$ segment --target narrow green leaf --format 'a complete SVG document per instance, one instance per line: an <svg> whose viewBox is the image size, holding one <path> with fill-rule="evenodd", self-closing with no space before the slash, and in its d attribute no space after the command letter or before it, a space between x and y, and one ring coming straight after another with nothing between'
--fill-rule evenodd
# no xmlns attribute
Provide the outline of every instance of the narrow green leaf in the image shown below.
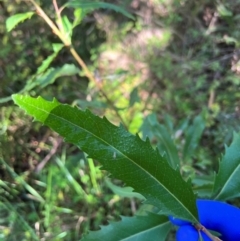
<svg viewBox="0 0 240 241"><path fill-rule="evenodd" d="M80 70L75 65L71 64L66 64L62 66L62 67L49 70L51 71L46 75L42 76L38 81L38 85L43 88L50 84L54 83L54 81L58 78L62 76L71 76L76 74L79 73Z"/></svg>
<svg viewBox="0 0 240 241"><path fill-rule="evenodd" d="M13 97L10 96L6 97L0 98L0 104L5 103L12 100L12 98Z"/></svg>
<svg viewBox="0 0 240 241"><path fill-rule="evenodd" d="M134 19L133 15L132 15L125 10L123 8L110 3L101 2L85 1L74 0L65 4L65 6L70 7L76 8L80 8L84 10L89 11L90 9L90 11L101 8L110 9L120 13L129 18Z"/></svg>
<svg viewBox="0 0 240 241"><path fill-rule="evenodd" d="M172 168L175 169L180 166L180 161L178 156L178 152L173 140L172 139L167 129L164 125L159 124L156 114L150 114L144 121L144 123L141 129L142 129L144 136L148 136L151 138L157 138L159 150L165 157L169 163Z"/></svg>
<svg viewBox="0 0 240 241"><path fill-rule="evenodd" d="M22 212L19 212L19 210L17 208L18 205L14 205L13 203L8 200L3 196L2 200L0 203L0 210L3 211L7 211L12 214L8 216L10 217L5 218L7 217L4 218L4 222L0 222L3 223L9 222L24 229L27 234L28 232L28 239L34 241L34 240L39 241L39 237L36 233L35 230L29 223L26 219L26 215L22 216ZM9 232L11 233L6 233L6 239L11 240L17 240L15 239L20 237L18 236L19 237L16 236L20 233ZM13 223L13 218L15 215L15 219ZM3 233L2 231L1 235ZM2 235L1 238L2 240Z"/></svg>
<svg viewBox="0 0 240 241"><path fill-rule="evenodd" d="M39 74L34 75L29 78L26 82L26 84L23 89L18 92L19 94L22 93L28 92L33 89L37 87L39 88L43 88L55 82L57 78L65 76L70 76L78 74L81 70L73 64L65 64L61 67L55 68L48 68L48 66L47 66L51 60L53 56L49 57L50 59L46 60L46 63L42 64L45 66L39 67L42 69L38 69ZM0 104L3 103L13 100L11 96L8 97L0 98ZM53 48L56 49L53 51L57 51L57 48L61 47L59 46L55 46L54 44ZM42 74L41 70L42 71L44 72Z"/></svg>
<svg viewBox="0 0 240 241"><path fill-rule="evenodd" d="M161 241L165 241L167 235L170 230L171 225L167 217L158 215L157 214L149 213L148 216L123 217L121 221L117 222L110 222L109 225L101 227L101 230L97 231L91 232L82 238L81 241L114 241L151 241L156 240Z"/></svg>
<svg viewBox="0 0 240 241"><path fill-rule="evenodd" d="M140 98L138 93L138 89L136 86L132 91L130 95L129 107L132 107L137 101L139 103L140 102Z"/></svg>
<svg viewBox="0 0 240 241"><path fill-rule="evenodd" d="M41 66L39 66L37 70L37 74L43 73L43 72L47 70L47 69L55 58L56 58L59 52L63 47L65 45L61 44L53 44L53 47L54 53L49 56L42 62Z"/></svg>
<svg viewBox="0 0 240 241"><path fill-rule="evenodd" d="M71 39L72 35L73 25L70 21L66 15L64 15L61 20L63 25L63 29L64 33L63 33L65 37L68 41L70 43L71 43Z"/></svg>
<svg viewBox="0 0 240 241"><path fill-rule="evenodd" d="M22 185L35 199L36 200L37 200L42 203L46 202L45 201L41 195L25 181L23 177L18 175L0 156L0 164L4 166L8 171L14 179L14 180Z"/></svg>
<svg viewBox="0 0 240 241"><path fill-rule="evenodd" d="M74 10L74 17L73 28L74 28L80 24L81 23L84 16L84 14L82 10L83 9L78 8Z"/></svg>
<svg viewBox="0 0 240 241"><path fill-rule="evenodd" d="M65 138L65 140L78 146L92 158L97 159L101 162L102 168L108 171L114 176L124 181L127 186L133 187L135 191L142 194L146 199L148 203L160 208L163 214L170 215L197 223L197 217L196 198L192 190L190 184L185 182L182 178L178 170L173 170L164 159L160 156L159 152L151 147L149 140L143 141L138 136L134 136L126 131L123 126L118 127L113 125L105 118L101 118L94 115L89 110L83 111L76 108L61 104L55 99L51 102L45 100L40 97L36 99L28 96L12 95L14 102L39 121L50 127L55 131Z"/></svg>
<svg viewBox="0 0 240 241"><path fill-rule="evenodd" d="M194 118L193 123L190 127L189 126L185 133L186 138L186 142L184 146L183 153L183 160L186 160L193 155L194 151L198 145L199 142L202 135L203 131L205 127L205 123L203 117L200 115Z"/></svg>
<svg viewBox="0 0 240 241"><path fill-rule="evenodd" d="M8 32L9 32L17 25L21 22L22 22L27 19L31 18L34 13L35 12L25 12L27 13L16 14L10 17L6 20L6 27Z"/></svg>
<svg viewBox="0 0 240 241"><path fill-rule="evenodd" d="M65 14L62 18L63 24L64 29L66 34L70 36L72 35L72 31L73 25L70 21L66 15Z"/></svg>
<svg viewBox="0 0 240 241"><path fill-rule="evenodd" d="M163 150L165 151L166 157L169 162L169 163L174 169L177 167L179 167L180 163L177 149L167 130L165 126L158 124L160 125L154 126L153 127L153 131L156 131L156 137L160 140L159 147Z"/></svg>
<svg viewBox="0 0 240 241"><path fill-rule="evenodd" d="M219 171L215 178L214 186L213 191L213 195L214 199L223 200L225 200L233 198L240 197L240 163L240 134L238 134L234 133L233 141L229 147L226 147L225 155L223 157L221 163L220 161Z"/></svg>
<svg viewBox="0 0 240 241"><path fill-rule="evenodd" d="M77 182L69 171L65 166L61 160L62 159L56 158L55 161L59 167L62 172L65 176L68 181L72 186L75 191L79 196L79 198L83 197L87 198L87 194L86 193L79 183Z"/></svg>
<svg viewBox="0 0 240 241"><path fill-rule="evenodd" d="M168 131L171 135L176 132L174 130L174 126L173 119L175 118L167 114L166 114L163 116L164 120L164 124L166 127Z"/></svg>
<svg viewBox="0 0 240 241"><path fill-rule="evenodd" d="M80 70L75 65L71 64L66 64L61 67L57 68L49 68L46 72L41 75L40 75L35 78L34 77L34 76L28 80L26 85L22 91L21 90L22 93L26 91L28 91L36 87L44 88L45 87L49 85L54 83L57 78L64 76L71 76L76 74L79 73Z"/></svg>

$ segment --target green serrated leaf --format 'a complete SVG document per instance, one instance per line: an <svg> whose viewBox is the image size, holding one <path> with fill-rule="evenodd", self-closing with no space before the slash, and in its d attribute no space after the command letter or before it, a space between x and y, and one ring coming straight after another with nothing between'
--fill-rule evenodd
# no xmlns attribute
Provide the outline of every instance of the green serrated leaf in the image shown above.
<svg viewBox="0 0 240 241"><path fill-rule="evenodd" d="M171 225L167 217L151 213L149 213L148 216L123 217L121 221L117 222L110 222L109 225L101 227L101 230L97 231L91 232L83 237L80 241L121 241L154 241L152 240L164 241L169 231L170 231Z"/></svg>
<svg viewBox="0 0 240 241"><path fill-rule="evenodd" d="M34 13L35 12L28 12L24 13L16 14L10 17L6 20L6 27L8 32L9 32L17 25L21 22L25 21L27 19L31 18Z"/></svg>
<svg viewBox="0 0 240 241"><path fill-rule="evenodd" d="M234 133L233 141L229 147L226 147L225 155L223 157L220 163L219 170L218 174L216 175L213 190L213 195L214 199L223 200L225 200L233 198L240 197L240 177L239 179L240 173L240 134L238 134Z"/></svg>
<svg viewBox="0 0 240 241"><path fill-rule="evenodd" d="M21 92L29 91L34 88L37 87L43 88L49 85L54 83L57 78L64 76L71 76L76 74L80 71L75 65L71 64L66 64L61 67L57 68L49 68L44 74L40 75L35 78L34 77L30 78L23 90Z"/></svg>
<svg viewBox="0 0 240 241"><path fill-rule="evenodd" d="M193 185L199 186L206 185L213 185L214 181L214 177L213 175L209 175L205 176L206 175L202 176L196 176L192 181Z"/></svg>
<svg viewBox="0 0 240 241"><path fill-rule="evenodd" d="M49 71L44 75L38 78L39 79L35 82L39 87L43 88L49 85L50 84L54 83L54 81L58 78L62 76L71 76L76 74L79 73L80 70L74 65L72 64L66 64L59 68L53 68L49 69Z"/></svg>
<svg viewBox="0 0 240 241"><path fill-rule="evenodd" d="M33 89L37 87L39 88L43 88L49 85L54 83L57 78L65 76L70 76L78 74L80 71L80 69L73 64L65 64L61 67L57 68L49 68L43 73L36 75L31 76L26 82L26 84L23 89L18 92L19 94L22 93L28 92ZM13 99L12 98L11 96L8 97L0 98L0 103L4 103L9 101ZM42 68L42 72L44 69L45 68Z"/></svg>
<svg viewBox="0 0 240 241"><path fill-rule="evenodd" d="M45 100L40 97L36 99L28 96L12 95L14 102L39 121L50 127L55 131L65 138L65 140L78 146L92 158L97 159L101 162L102 168L108 171L114 176L124 181L127 186L133 187L135 191L143 195L146 199L148 203L160 208L162 214L171 215L193 222L197 222L198 217L196 205L196 197L192 191L190 184L185 182L182 178L178 170L173 170L157 151L151 147L149 140L143 141L138 136L134 136L126 131L123 126L118 127L113 125L105 118L101 118L92 114L89 110L83 111L76 108L61 104L55 99L51 102Z"/></svg>
<svg viewBox="0 0 240 241"><path fill-rule="evenodd" d="M41 66L39 66L37 70L37 74L39 74L47 70L47 69L55 58L56 58L59 52L63 47L65 45L61 44L53 44L53 47L54 53L49 56L42 62Z"/></svg>
<svg viewBox="0 0 240 241"><path fill-rule="evenodd" d="M110 3L101 2L85 1L74 0L65 4L65 6L70 7L76 8L80 8L86 11L90 11L101 8L110 9L120 13L129 18L134 19L133 15L132 15L125 10L123 8Z"/></svg>
<svg viewBox="0 0 240 241"><path fill-rule="evenodd" d="M211 184L205 184L200 186L194 187L193 188L194 192L197 193L198 197L201 198L207 198L207 199L211 198L212 188L213 190L213 185Z"/></svg>

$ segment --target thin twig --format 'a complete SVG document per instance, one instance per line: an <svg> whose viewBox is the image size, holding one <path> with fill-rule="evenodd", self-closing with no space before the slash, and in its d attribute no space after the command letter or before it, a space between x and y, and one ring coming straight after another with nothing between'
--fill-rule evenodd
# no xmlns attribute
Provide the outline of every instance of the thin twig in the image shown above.
<svg viewBox="0 0 240 241"><path fill-rule="evenodd" d="M103 97L105 98L107 102L115 112L118 117L126 129L127 127L127 126L125 122L119 113L118 110L112 102L108 97L108 96L101 87L100 83L96 80L90 70L71 44L64 36L62 32L57 27L54 23L47 15L39 5L33 0L29 0L36 8L36 9L39 14L46 22L57 36L59 37L66 47L69 47L71 53L83 70L88 79L94 83ZM58 15L60 12L58 8L57 3L53 0L54 5Z"/></svg>
<svg viewBox="0 0 240 241"><path fill-rule="evenodd" d="M213 107L215 96L215 92L216 91L212 90L211 89L209 98L208 103L208 108L211 109L212 105Z"/></svg>
<svg viewBox="0 0 240 241"><path fill-rule="evenodd" d="M64 44L65 46L69 46L71 44L67 42L61 32L54 23L46 14L38 4L33 0L29 0L35 7L37 11L37 12L45 21L50 27L53 31L61 40Z"/></svg>
<svg viewBox="0 0 240 241"><path fill-rule="evenodd" d="M61 13L59 10L58 5L56 0L53 0L53 3L55 10L57 16L58 22L55 23L58 25L58 26L61 32L63 33L63 31L64 31L62 22Z"/></svg>
<svg viewBox="0 0 240 241"><path fill-rule="evenodd" d="M51 158L53 156L54 156L57 151L57 150L59 146L62 142L62 139L57 140L57 141L53 139L52 141L53 145L53 146L50 151L40 163L36 166L35 171L37 173L39 173L41 171Z"/></svg>
<svg viewBox="0 0 240 241"><path fill-rule="evenodd" d="M202 231L204 233L213 241L224 241L222 240L216 236L212 235L202 224L195 224L194 226L198 231Z"/></svg>

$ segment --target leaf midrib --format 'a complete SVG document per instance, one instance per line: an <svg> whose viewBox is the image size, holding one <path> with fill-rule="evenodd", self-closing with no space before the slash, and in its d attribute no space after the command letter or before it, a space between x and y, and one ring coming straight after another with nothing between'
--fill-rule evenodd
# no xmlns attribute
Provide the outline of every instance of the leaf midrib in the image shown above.
<svg viewBox="0 0 240 241"><path fill-rule="evenodd" d="M139 232L127 237L127 238L122 239L119 241L127 241L130 237L130 239L134 237L135 236L137 236L143 233L148 232L152 230L156 229L167 224L167 223L171 223L168 221L165 222L160 224L154 225L155 226L147 229L143 229L145 230Z"/></svg>
<svg viewBox="0 0 240 241"><path fill-rule="evenodd" d="M225 188L227 188L228 183L232 180L230 179L233 178L233 177L240 167L240 163L239 163L232 173L227 180L220 191L215 198L216 199L223 193Z"/></svg>

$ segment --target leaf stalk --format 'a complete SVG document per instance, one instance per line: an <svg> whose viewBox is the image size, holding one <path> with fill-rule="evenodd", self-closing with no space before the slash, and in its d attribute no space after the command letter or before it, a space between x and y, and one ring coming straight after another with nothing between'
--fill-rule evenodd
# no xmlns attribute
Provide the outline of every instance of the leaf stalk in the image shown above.
<svg viewBox="0 0 240 241"><path fill-rule="evenodd" d="M224 241L210 233L202 224L198 223L199 224L195 224L194 226L199 232L201 231L207 235L212 241Z"/></svg>

